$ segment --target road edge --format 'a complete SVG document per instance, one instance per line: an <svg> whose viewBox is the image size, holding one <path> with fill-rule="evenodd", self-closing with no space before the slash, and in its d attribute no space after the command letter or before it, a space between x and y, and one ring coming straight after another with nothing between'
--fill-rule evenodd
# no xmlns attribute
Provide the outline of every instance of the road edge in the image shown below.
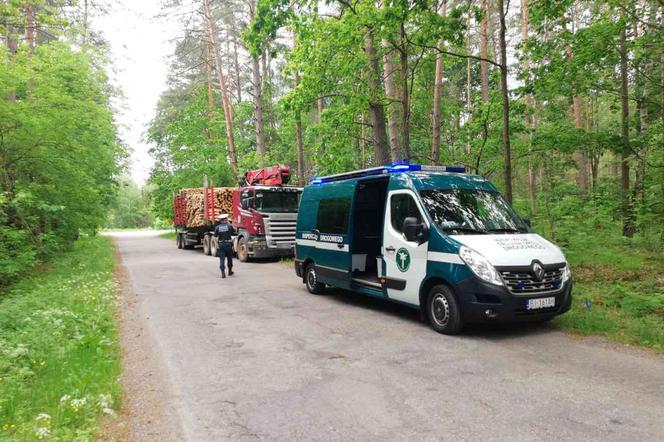
<svg viewBox="0 0 664 442"><path fill-rule="evenodd" d="M118 284L116 309L115 315L118 332L118 344L120 348L121 370L120 380L121 390L121 405L118 415L104 420L100 424L99 441L133 441L156 440L167 442L185 441L183 427L174 405L173 390L162 358L140 301L132 286L129 274L122 260L117 241L113 239L115 250L115 278Z"/></svg>

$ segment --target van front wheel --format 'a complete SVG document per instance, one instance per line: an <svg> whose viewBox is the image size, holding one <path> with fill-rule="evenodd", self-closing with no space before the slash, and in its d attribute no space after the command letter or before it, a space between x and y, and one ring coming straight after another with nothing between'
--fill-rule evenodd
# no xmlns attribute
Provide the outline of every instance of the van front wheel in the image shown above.
<svg viewBox="0 0 664 442"><path fill-rule="evenodd" d="M322 283L318 282L315 268L315 264L309 264L306 269L305 274L305 283L308 291L313 294L321 294L326 286Z"/></svg>
<svg viewBox="0 0 664 442"><path fill-rule="evenodd" d="M452 289L445 285L436 285L430 290L427 300L427 313L430 324L434 330L440 333L449 335L458 334L462 329L464 324L458 302Z"/></svg>

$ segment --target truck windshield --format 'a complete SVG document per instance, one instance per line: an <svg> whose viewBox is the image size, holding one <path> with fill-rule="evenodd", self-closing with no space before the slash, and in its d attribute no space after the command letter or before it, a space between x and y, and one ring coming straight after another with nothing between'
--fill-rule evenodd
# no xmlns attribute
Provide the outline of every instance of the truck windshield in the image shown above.
<svg viewBox="0 0 664 442"><path fill-rule="evenodd" d="M432 219L444 232L454 234L520 233L527 233L528 229L524 222L515 212L509 204L499 193L490 191L469 189L435 189L420 191L421 197Z"/></svg>
<svg viewBox="0 0 664 442"><path fill-rule="evenodd" d="M263 191L257 190L255 197L255 209L261 212L276 213L293 212L297 212L298 208L300 192L290 191Z"/></svg>

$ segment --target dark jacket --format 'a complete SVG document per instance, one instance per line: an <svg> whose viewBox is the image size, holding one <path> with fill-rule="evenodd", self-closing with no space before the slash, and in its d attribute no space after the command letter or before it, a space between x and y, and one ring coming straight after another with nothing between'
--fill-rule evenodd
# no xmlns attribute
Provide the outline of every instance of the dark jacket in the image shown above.
<svg viewBox="0 0 664 442"><path fill-rule="evenodd" d="M235 228L230 224L224 221L215 227L214 231L214 235L218 238L219 243L231 242L231 236L235 234L236 232Z"/></svg>

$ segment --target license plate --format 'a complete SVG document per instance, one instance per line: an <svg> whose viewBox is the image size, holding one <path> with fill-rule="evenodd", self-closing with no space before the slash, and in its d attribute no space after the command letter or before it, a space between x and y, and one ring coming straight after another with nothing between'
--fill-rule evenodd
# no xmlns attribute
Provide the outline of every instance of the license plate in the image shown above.
<svg viewBox="0 0 664 442"><path fill-rule="evenodd" d="M555 305L555 297L546 297L548 298L543 298L529 299L526 304L526 310L533 310L554 307Z"/></svg>

